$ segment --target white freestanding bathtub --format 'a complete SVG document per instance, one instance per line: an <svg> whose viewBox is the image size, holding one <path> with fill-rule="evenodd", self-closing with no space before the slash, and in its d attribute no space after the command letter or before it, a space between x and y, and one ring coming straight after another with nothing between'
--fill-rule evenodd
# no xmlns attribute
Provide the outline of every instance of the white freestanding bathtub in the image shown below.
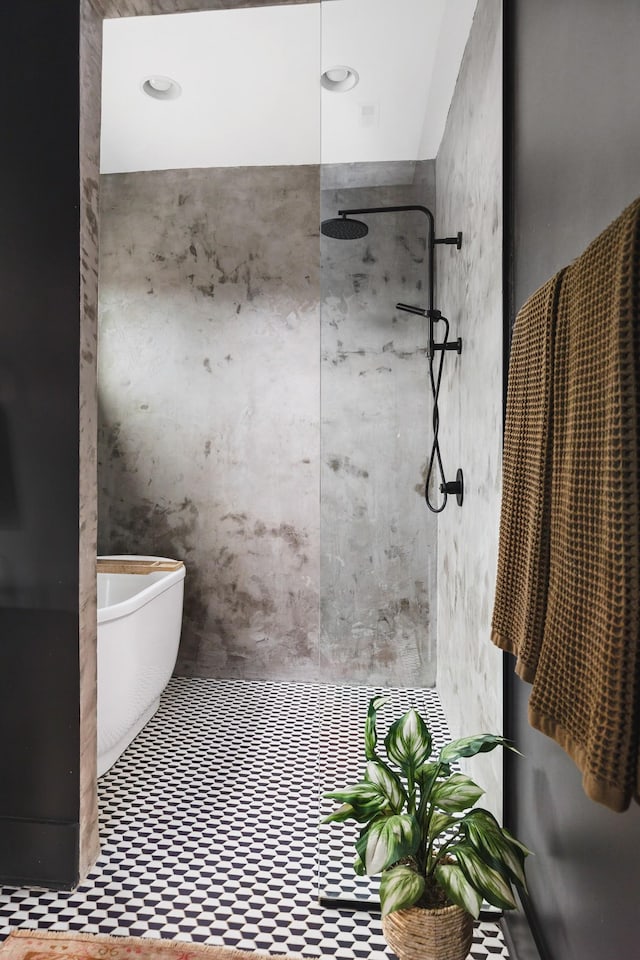
<svg viewBox="0 0 640 960"><path fill-rule="evenodd" d="M106 772L141 730L158 708L161 694L171 676L177 656L181 629L185 566L167 558L111 556L98 558L97 727L98 778ZM119 568L136 572L110 572ZM154 565L169 568L165 570L153 570Z"/></svg>

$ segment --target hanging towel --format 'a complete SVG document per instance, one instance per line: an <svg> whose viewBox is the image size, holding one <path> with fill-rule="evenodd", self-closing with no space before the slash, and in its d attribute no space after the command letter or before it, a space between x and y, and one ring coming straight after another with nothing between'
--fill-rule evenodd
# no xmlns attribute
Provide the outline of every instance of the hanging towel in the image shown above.
<svg viewBox="0 0 640 960"><path fill-rule="evenodd" d="M550 514L552 386L556 305L562 277L561 271L539 289L525 304L516 318L511 346L503 459L502 500L496 592L492 629L493 642L516 657L516 671L524 680L533 681L543 636L548 580Z"/></svg>
<svg viewBox="0 0 640 960"><path fill-rule="evenodd" d="M550 354L540 356L530 375L543 379L549 419L546 441L548 471L543 470L537 511L530 506L524 522L541 517L542 537L522 527L521 538L528 536L539 546L525 573L535 581L504 577L505 556L499 569L493 628L493 641L519 656L519 673L533 683L529 706L529 723L557 741L579 766L587 796L621 812L638 793L640 702L640 559L638 419L640 415L640 198L598 237L578 259L550 282L555 294L546 298L551 341L551 370L546 369ZM524 474L526 464L509 464L513 438L527 431L520 376L513 384L510 422L508 410L505 438L505 473ZM501 555L507 550L511 527L518 524L520 488L504 491L501 524ZM524 612L513 616L524 595ZM524 623L519 633L509 628Z"/></svg>

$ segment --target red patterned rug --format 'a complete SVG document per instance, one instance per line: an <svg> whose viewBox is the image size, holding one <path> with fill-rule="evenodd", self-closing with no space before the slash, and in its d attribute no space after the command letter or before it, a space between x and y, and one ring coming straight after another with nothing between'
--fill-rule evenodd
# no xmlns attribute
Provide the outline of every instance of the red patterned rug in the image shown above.
<svg viewBox="0 0 640 960"><path fill-rule="evenodd" d="M43 932L32 930L15 930L0 946L0 960L268 960L269 955L215 946L210 946L173 940L123 937L64 932ZM286 955L286 960L302 960L291 955Z"/></svg>

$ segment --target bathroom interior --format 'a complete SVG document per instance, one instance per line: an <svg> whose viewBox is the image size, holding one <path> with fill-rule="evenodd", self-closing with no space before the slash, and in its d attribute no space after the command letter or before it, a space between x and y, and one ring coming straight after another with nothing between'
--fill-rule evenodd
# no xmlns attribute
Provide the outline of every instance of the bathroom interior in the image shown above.
<svg viewBox="0 0 640 960"><path fill-rule="evenodd" d="M133 757L138 767L166 761L162 716L191 711L190 725L242 730L260 702L265 732L283 748L276 715L298 730L297 759L309 784L314 897L330 911L357 905L372 924L376 887L353 875L351 844L318 827L321 794L360 772L360 735L369 697L386 690L392 709L418 707L439 737L501 728L501 654L487 642L497 539L502 388L501 210L502 188L502 0L402 0L329 0L140 17L109 17L103 22L98 327L98 555L173 557L186 565L181 645L160 712L98 782L101 818ZM320 223L344 208L368 208L368 235L349 242L320 234ZM475 765L491 807L501 814L501 765L493 755ZM430 371L429 340L443 341L448 325L463 350L434 351ZM464 499L439 488L464 467ZM439 447L434 453L434 403L430 379L438 379ZM476 935L502 942L496 922ZM246 750L232 732L225 751ZM424 311L435 306L443 316L431 324ZM99 626L98 743L101 738ZM109 844L101 821L102 857Z"/></svg>
<svg viewBox="0 0 640 960"><path fill-rule="evenodd" d="M100 553L168 555L186 563L184 619L176 676L406 688L436 688L453 731L469 726L497 730L501 723L501 659L487 643L497 532L501 405L501 62L500 3L402 4L327 2L106 21L104 34L99 316L98 549ZM318 236L318 224L344 207L381 207L420 203L435 211L437 236L463 233L463 246L436 246L437 305L463 343L462 353L442 353L439 443L448 481L464 466L466 499L460 508L452 495L439 515L425 505L426 474L433 437L427 319L395 308L399 301L427 307L427 221L420 210L367 216L367 238L349 242ZM182 84L200 85L212 120L199 123L195 144L187 142L179 100L131 99L136 77L177 47L189 51L190 69ZM318 77L327 65L363 61L360 83L350 91L318 90ZM237 98L215 103L213 66L248 77ZM403 52L390 76L377 65L402 41ZM499 763L491 756L489 788L499 804ZM451 100L475 12L475 28L451 112ZM267 107L283 98L292 76L296 83L279 119ZM429 494L438 507L444 501L434 469ZM471 112L484 133L481 140L467 122ZM199 55L213 77L195 74ZM260 86L266 103L254 109Z"/></svg>
<svg viewBox="0 0 640 960"><path fill-rule="evenodd" d="M319 684L317 705L302 708L318 716L320 752L336 748L335 718L356 744L369 696L391 687L405 704L433 710L433 688L455 733L501 728L501 658L487 642L498 510L501 390L501 4L383 3L306 4L106 22L104 34L100 262L98 509L98 552L171 556L186 562L184 621L175 676L207 678L213 699L218 681L236 681L236 688L261 697L257 683ZM344 207L377 208L420 204L435 211L438 237L463 232L463 246L437 246L437 305L464 342L463 354L443 353L440 443L451 476L464 463L468 480L463 507L437 489L445 475L426 478L433 436L427 318L395 308L398 301L427 308L429 223L419 209L366 216L369 235L349 243L318 235L318 224ZM137 111L128 107L132 90L167 48L188 50L192 73L181 73L183 87L198 84L210 115L192 146L180 127L167 131L180 101L139 98ZM369 883L353 879L350 847L333 853L334 837L320 830L319 886L324 899L376 899ZM353 63L361 77L353 89L317 89L324 68ZM220 105L211 87L224 75L223 51L247 85ZM490 756L484 764L490 804L500 813L500 759ZM328 769L320 786L329 789L345 773ZM480 141L466 121L471 106L484 135ZM263 90L264 108L254 102L267 76L278 90ZM213 76L198 76L194 64L200 55ZM425 502L425 485L441 513L434 513ZM185 71L169 60L163 74ZM398 63L388 66L388 50L397 50ZM439 635L457 638L453 650Z"/></svg>
<svg viewBox="0 0 640 960"><path fill-rule="evenodd" d="M238 696L263 697L265 680L278 683L277 697L295 702L301 684L314 685L299 708L315 717L320 742L307 761L321 770L319 793L358 773L357 745L369 696L390 689L398 702L432 712L431 722L455 733L501 729L501 656L487 641L496 551L502 390L501 213L501 2L439 2L325 2L104 21L100 207L98 503L98 553L175 557L186 563L183 629L175 676L205 680L213 701L218 684L234 681ZM333 830L320 830L318 891L325 901L376 900L371 884L353 877L350 843L336 850ZM437 283L429 275L430 221L419 208L363 215L370 232L350 242L319 234L319 224L344 208L420 207L434 211L437 238L463 234L463 243L435 244ZM444 318L433 324L435 339L464 337L463 351L434 352L434 380L441 363L439 456L428 476L434 430L425 310L431 285ZM501 762L491 755L482 763L488 804L501 815ZM140 78L160 73L179 82L183 96L140 96ZM438 489L463 465L468 479L463 504ZM326 81L319 94L319 75L352 64L358 83ZM243 77L224 101L215 98L216 86L232 72ZM333 770L324 755L337 749L345 759ZM181 104L195 88L200 102Z"/></svg>
<svg viewBox="0 0 640 960"><path fill-rule="evenodd" d="M358 774L362 725L369 696L385 690L391 705L418 705L440 736L503 730L503 713L528 754L504 798L499 752L476 758L468 770L488 790L483 803L518 826L517 790L549 819L549 849L533 867L532 890L541 905L555 881L546 864L586 877L578 831L569 857L554 824L562 811L511 699L503 711L503 656L489 641L497 553L504 379L503 223L509 222L503 172L503 19L510 16L500 0L323 0L319 3L188 3L122 0L85 0L80 9L87 73L101 71L90 53L104 38L101 175L84 179L81 290L90 332L99 203L98 419L81 403L80 464L96 456L98 477L80 469L80 658L80 734L79 809L65 806L65 784L45 792L54 807L41 820L79 822L80 884L38 874L44 882L1 887L1 935L16 925L181 939L310 956L389 957L375 910L375 889L353 875L350 843L318 827L322 792ZM96 861L95 761L85 752L95 717L83 645L91 646L90 558L97 553L173 557L186 563L182 635L177 661L159 711L97 785L100 851ZM424 495L435 429L428 349L428 220L419 209L359 215L369 233L346 241L321 234L320 224L344 209L419 207L434 211L436 239L462 235L461 242L435 245L435 303L462 349L443 352L437 411L443 477L436 468L427 489L433 506L443 503L438 484L464 476L464 498L451 493L442 512L430 510ZM583 199L572 207L578 237L572 255L621 207L633 178L611 168L609 205L582 222ZM564 15L545 0L536 11L516 2L522 69L535 89L532 48L544 22ZM470 956L510 956L498 918L483 914ZM90 109L82 106L81 145L95 163L100 114L94 83ZM75 504L58 491L58 509L43 526L60 551ZM82 331L80 396L91 394L94 342ZM142 81L160 75L179 82L182 96L144 96ZM328 89L318 83L324 70L341 83L347 65L359 75L352 89ZM46 600L46 614L73 635L65 600ZM564 923L550 904L549 936L564 944ZM50 785L57 757L42 748L41 775ZM615 41L633 36L633 3ZM557 957L588 957L593 930L579 955L563 945ZM607 822L612 850L632 849ZM621 910L620 938L628 937L630 910ZM533 276L541 283L554 266L551 258ZM181 42L190 45L187 58L171 61ZM599 14L592 13L591 36L601 36ZM522 187L517 208L533 217ZM187 116L197 86L200 113ZM223 76L197 73L223 63ZM554 141L569 148L560 123ZM277 90L278 110L263 100ZM597 61L594 45L578 48Z"/></svg>

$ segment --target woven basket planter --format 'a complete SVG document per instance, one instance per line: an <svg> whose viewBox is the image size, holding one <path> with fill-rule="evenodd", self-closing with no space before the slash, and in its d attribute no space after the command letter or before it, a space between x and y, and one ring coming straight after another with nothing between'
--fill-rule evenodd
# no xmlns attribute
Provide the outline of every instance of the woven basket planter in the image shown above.
<svg viewBox="0 0 640 960"><path fill-rule="evenodd" d="M386 915L382 920L383 932L388 945L400 960L465 960L471 948L473 932L473 918L457 904L440 909L429 909L417 907L396 911Z"/></svg>

